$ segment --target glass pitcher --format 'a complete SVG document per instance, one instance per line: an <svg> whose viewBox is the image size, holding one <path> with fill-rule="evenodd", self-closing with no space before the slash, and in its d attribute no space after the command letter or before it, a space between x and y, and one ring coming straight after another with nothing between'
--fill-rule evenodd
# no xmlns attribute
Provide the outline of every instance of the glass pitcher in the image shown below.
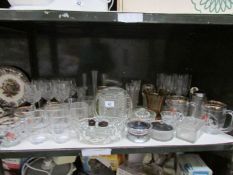
<svg viewBox="0 0 233 175"><path fill-rule="evenodd" d="M96 115L102 116L115 117L128 117L132 110L132 101L126 90L123 89L118 87L108 87L99 91L95 99L95 107Z"/></svg>

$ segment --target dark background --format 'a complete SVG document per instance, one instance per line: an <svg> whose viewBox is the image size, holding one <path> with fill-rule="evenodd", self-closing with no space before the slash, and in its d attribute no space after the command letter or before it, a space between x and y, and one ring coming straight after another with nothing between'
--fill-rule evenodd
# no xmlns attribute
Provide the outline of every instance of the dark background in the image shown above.
<svg viewBox="0 0 233 175"><path fill-rule="evenodd" d="M88 73L88 79L91 81L90 71L94 69L107 74L116 79L140 79L144 82L148 82L155 83L156 73L164 72L167 73L187 73L192 74L192 86L196 86L207 93L209 99L214 99L222 101L233 107L233 68L233 26L197 25L134 24L98 23L57 23L9 22L0 22L0 64L16 66L24 70L32 79L45 78L75 78L79 83L83 72Z"/></svg>

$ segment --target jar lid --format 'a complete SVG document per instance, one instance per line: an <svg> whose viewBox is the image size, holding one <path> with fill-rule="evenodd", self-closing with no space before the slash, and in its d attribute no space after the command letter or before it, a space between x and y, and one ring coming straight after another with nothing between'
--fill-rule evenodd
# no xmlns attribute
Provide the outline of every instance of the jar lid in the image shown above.
<svg viewBox="0 0 233 175"><path fill-rule="evenodd" d="M141 119L154 119L156 117L156 113L155 112L145 108L138 108L134 110L132 118L133 117L135 117Z"/></svg>
<svg viewBox="0 0 233 175"><path fill-rule="evenodd" d="M150 127L151 127L149 123L143 121L137 120L133 120L135 121L131 121L127 123L128 128L137 129L143 130L150 129Z"/></svg>
<svg viewBox="0 0 233 175"><path fill-rule="evenodd" d="M153 130L164 131L172 131L173 129L174 128L170 125L164 123L158 122L152 122L151 125L152 123L152 128Z"/></svg>

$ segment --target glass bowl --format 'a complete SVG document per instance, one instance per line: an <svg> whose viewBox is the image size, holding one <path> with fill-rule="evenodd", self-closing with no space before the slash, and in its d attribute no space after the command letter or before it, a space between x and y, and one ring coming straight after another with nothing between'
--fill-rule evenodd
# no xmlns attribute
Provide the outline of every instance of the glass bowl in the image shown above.
<svg viewBox="0 0 233 175"><path fill-rule="evenodd" d="M100 145L109 144L118 141L125 136L125 119L109 117L96 117L92 118L87 118L76 121L78 122L78 130L77 130L79 137L80 142L87 143L85 144Z"/></svg>

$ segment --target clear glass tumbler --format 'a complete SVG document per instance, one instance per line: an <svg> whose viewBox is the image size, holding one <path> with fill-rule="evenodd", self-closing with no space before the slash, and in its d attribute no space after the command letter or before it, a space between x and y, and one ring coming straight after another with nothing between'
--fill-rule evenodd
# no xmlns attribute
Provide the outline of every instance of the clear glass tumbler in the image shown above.
<svg viewBox="0 0 233 175"><path fill-rule="evenodd" d="M81 119L87 118L89 113L88 108L88 104L85 102L74 102L76 103L72 103L70 109L70 113L72 118L80 120Z"/></svg>
<svg viewBox="0 0 233 175"><path fill-rule="evenodd" d="M49 135L48 128L48 121L46 116L45 115L45 111L43 110L39 110L35 111L35 116L28 119L28 120L30 135L29 139L32 144L39 144L44 142L48 139Z"/></svg>
<svg viewBox="0 0 233 175"><path fill-rule="evenodd" d="M71 137L70 129L70 125L69 118L65 117L54 117L49 119L50 123L50 131L52 135L52 138L55 142L60 144L63 143L68 142Z"/></svg>
<svg viewBox="0 0 233 175"><path fill-rule="evenodd" d="M21 122L19 121L12 123L8 125L0 125L0 137L1 137L0 141L0 145L2 145L4 147L9 147L17 145L21 142L22 126Z"/></svg>

